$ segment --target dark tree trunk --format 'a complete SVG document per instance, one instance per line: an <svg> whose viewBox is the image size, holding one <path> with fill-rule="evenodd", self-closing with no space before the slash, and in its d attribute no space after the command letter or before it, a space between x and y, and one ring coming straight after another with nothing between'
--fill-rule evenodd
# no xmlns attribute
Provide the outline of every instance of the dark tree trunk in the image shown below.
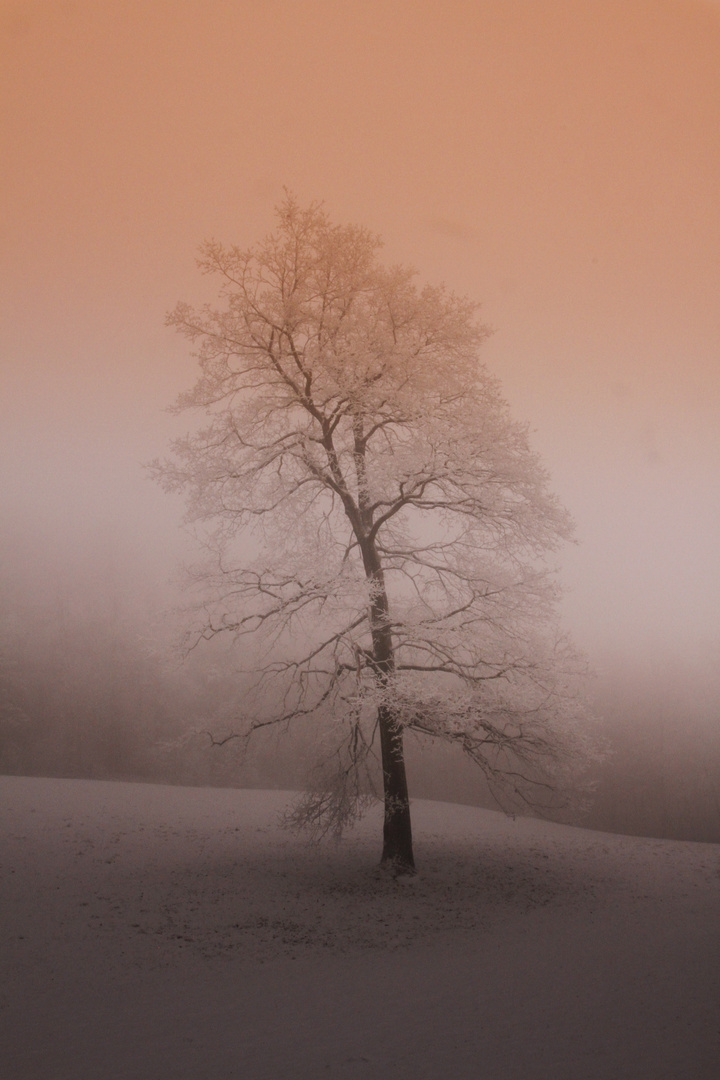
<svg viewBox="0 0 720 1080"><path fill-rule="evenodd" d="M372 587L370 610L370 624L372 643L371 664L379 684L386 687L395 674L395 661L390 619L389 601L381 559L373 537L373 511L369 503L365 459L366 446L362 417L357 415L353 421L355 443L354 454L358 493L357 511L352 507L350 498L346 502L346 509L361 550L365 572ZM415 872L409 799L403 750L403 734L401 725L388 707L381 704L378 710L378 723L380 734L384 795L383 851L380 864L398 874L411 874Z"/></svg>
<svg viewBox="0 0 720 1080"><path fill-rule="evenodd" d="M382 865L399 874L411 874L415 871L412 841L410 807L403 749L403 728L390 708L382 704L378 710L378 723L380 734L384 795L384 816ZM365 561L376 592L371 605L371 631L373 643L373 668L380 684L386 686L393 677L395 669L395 661L389 614L389 604L382 568L374 548L369 546L369 554Z"/></svg>
<svg viewBox="0 0 720 1080"><path fill-rule="evenodd" d="M378 713L381 747L385 803L381 865L399 874L412 874L415 870L413 851L410 808L403 751L402 730L386 708L380 707Z"/></svg>

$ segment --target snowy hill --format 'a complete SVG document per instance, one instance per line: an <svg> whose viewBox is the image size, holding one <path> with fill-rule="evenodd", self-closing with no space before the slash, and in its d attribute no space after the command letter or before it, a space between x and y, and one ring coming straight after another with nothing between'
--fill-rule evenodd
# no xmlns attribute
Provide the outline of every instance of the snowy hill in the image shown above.
<svg viewBox="0 0 720 1080"><path fill-rule="evenodd" d="M11 1080L302 1080L392 1077L396 1080L557 1080L715 1077L720 1059L720 847L709 845L621 837L441 803L415 802L413 808L419 877L404 885L378 872L380 816L374 812L340 845L313 846L278 827L289 793L2 777L0 789L3 954L0 960L0 1075Z"/></svg>

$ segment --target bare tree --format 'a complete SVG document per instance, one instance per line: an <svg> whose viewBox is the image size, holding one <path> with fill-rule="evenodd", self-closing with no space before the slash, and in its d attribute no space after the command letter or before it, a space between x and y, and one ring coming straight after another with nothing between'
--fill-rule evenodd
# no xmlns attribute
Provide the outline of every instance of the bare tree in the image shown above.
<svg viewBox="0 0 720 1080"><path fill-rule="evenodd" d="M317 828L341 828L373 797L377 743L384 795L383 863L402 873L414 867L403 739L406 730L458 744L483 771L500 800L550 806L562 797L565 781L592 750L572 688L579 662L555 629L556 586L543 558L571 535L571 521L547 487L547 475L529 446L525 427L512 420L495 380L478 360L478 350L489 331L475 320L477 305L435 286L416 287L413 271L379 264L380 240L361 227L332 225L321 206L300 207L290 195L279 208L276 232L247 251L206 242L198 266L220 279L221 309L177 306L168 321L198 346L201 377L176 408L204 410L208 425L175 443L173 460L154 464L165 489L188 492L188 519L204 526L209 561L196 573L204 598L196 639L228 633L245 642L244 657L258 677L233 737L305 717L333 737L318 779L296 811L296 820Z"/></svg>

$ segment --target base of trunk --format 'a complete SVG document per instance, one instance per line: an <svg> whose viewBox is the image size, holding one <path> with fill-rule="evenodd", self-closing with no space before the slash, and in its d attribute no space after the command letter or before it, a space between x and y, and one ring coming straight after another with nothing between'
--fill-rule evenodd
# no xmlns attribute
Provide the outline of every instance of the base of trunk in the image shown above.
<svg viewBox="0 0 720 1080"><path fill-rule="evenodd" d="M386 797L385 817L383 831L383 851L380 866L395 875L411 875L415 873L409 800L406 795L402 800Z"/></svg>
<svg viewBox="0 0 720 1080"><path fill-rule="evenodd" d="M390 874L394 877L415 875L417 872L413 861L402 858L398 856L386 856L384 853L380 863L381 869L386 873Z"/></svg>

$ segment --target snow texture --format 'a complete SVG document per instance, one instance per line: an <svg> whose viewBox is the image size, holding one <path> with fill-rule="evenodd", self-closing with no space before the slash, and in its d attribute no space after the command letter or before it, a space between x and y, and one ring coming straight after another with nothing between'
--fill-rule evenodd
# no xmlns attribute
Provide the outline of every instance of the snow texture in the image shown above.
<svg viewBox="0 0 720 1080"><path fill-rule="evenodd" d="M380 818L372 812L342 844L310 845L277 824L289 793L8 777L0 778L3 955L0 961L0 1075L11 1080L303 1080L392 1077L396 1080L714 1079L720 1059L720 850L714 845L620 837L449 804L413 803L419 876L407 883L378 871Z"/></svg>

